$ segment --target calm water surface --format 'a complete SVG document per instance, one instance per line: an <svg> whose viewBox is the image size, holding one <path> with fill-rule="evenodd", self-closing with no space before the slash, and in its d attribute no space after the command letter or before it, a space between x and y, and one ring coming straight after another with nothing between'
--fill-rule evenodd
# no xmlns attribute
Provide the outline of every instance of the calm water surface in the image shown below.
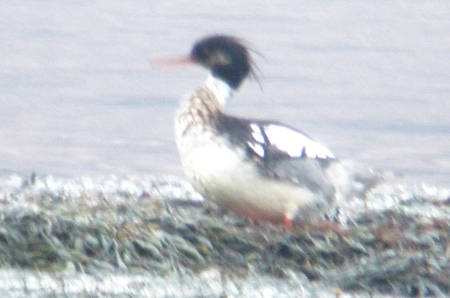
<svg viewBox="0 0 450 298"><path fill-rule="evenodd" d="M275 4L264 4L259 1L246 1L231 3L212 1L206 6L203 1L86 1L18 1L6 0L0 11L0 33L0 169L4 172L28 173L32 171L61 175L157 174L182 175L173 138L173 115L180 97L205 79L205 70L194 68L168 70L152 67L151 59L186 54L196 39L210 33L228 33L244 38L259 54L254 57L261 71L261 88L256 81L248 81L229 105L229 112L239 115L282 120L301 129L326 145L340 158L358 160L375 168L403 173L408 180L449 187L450 161L450 2L443 0L411 3L407 1L282 1Z"/></svg>

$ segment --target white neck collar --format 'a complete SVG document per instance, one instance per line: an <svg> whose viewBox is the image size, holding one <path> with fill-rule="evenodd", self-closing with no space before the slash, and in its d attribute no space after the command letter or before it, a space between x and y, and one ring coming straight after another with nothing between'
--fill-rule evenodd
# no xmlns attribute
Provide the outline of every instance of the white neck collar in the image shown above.
<svg viewBox="0 0 450 298"><path fill-rule="evenodd" d="M205 83L206 88L210 89L214 94L217 99L222 106L224 106L229 99L234 95L235 91L236 90L232 88L226 83L222 80L218 78L217 78L210 74L207 79Z"/></svg>

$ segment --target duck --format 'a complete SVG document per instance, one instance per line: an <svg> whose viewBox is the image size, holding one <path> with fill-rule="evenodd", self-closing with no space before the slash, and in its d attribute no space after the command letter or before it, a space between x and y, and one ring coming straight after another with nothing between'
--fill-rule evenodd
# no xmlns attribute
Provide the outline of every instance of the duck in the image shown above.
<svg viewBox="0 0 450 298"><path fill-rule="evenodd" d="M243 40L229 35L216 34L202 38L196 42L187 56L170 61L177 64L193 64L201 66L209 71L205 82L182 98L175 117L175 139L186 178L196 191L204 198L217 204L221 209L229 211L255 222L265 221L275 224L282 224L288 229L292 228L295 221L316 222L337 208L342 197L348 195L351 177L339 161L331 151L298 129L278 121L243 118L227 114L225 110L226 103L231 100L246 79L255 76L256 66L249 48Z"/></svg>

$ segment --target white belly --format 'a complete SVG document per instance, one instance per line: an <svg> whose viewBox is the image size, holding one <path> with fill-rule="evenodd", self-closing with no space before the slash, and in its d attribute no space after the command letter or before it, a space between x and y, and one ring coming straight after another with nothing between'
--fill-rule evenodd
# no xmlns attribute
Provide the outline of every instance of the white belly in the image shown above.
<svg viewBox="0 0 450 298"><path fill-rule="evenodd" d="M241 150L237 152L224 145L208 143L203 146L194 146L196 148L180 147L186 149L180 151L182 161L187 177L197 191L206 198L215 202L221 207L232 211L237 214L256 220L266 220L274 222L281 222L286 218L292 219L299 214L304 218L317 213L312 210L323 208L324 199L317 194L310 191L306 188L289 182L270 179L259 175L255 165L249 161L245 161L245 152Z"/></svg>

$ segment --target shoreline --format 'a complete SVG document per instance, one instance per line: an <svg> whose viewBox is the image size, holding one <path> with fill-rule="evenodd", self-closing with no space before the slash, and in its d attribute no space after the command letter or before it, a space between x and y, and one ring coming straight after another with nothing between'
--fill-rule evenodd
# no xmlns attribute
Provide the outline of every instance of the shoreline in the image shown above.
<svg viewBox="0 0 450 298"><path fill-rule="evenodd" d="M212 204L201 199L184 180L173 177L122 177L94 178L90 177L62 178L51 176L28 176L10 175L0 177L0 269L10 282L0 290L10 295L23 296L28 289L38 289L42 293L69 296L100 294L108 296L130 295L149 297L152 289L156 291L153 297L206 295L212 297L240 295L245 297L260 291L277 292L311 298L320 290L322 297L363 297L368 294L387 295L437 295L450 293L449 249L450 229L447 223L450 218L450 190L423 186L412 188L390 181L374 189L364 201L356 198L342 208L348 220L343 232L332 230L317 230L313 226L303 225L287 231L282 227L265 223L254 225L232 214L223 213ZM178 287L180 292L169 292Z"/></svg>

